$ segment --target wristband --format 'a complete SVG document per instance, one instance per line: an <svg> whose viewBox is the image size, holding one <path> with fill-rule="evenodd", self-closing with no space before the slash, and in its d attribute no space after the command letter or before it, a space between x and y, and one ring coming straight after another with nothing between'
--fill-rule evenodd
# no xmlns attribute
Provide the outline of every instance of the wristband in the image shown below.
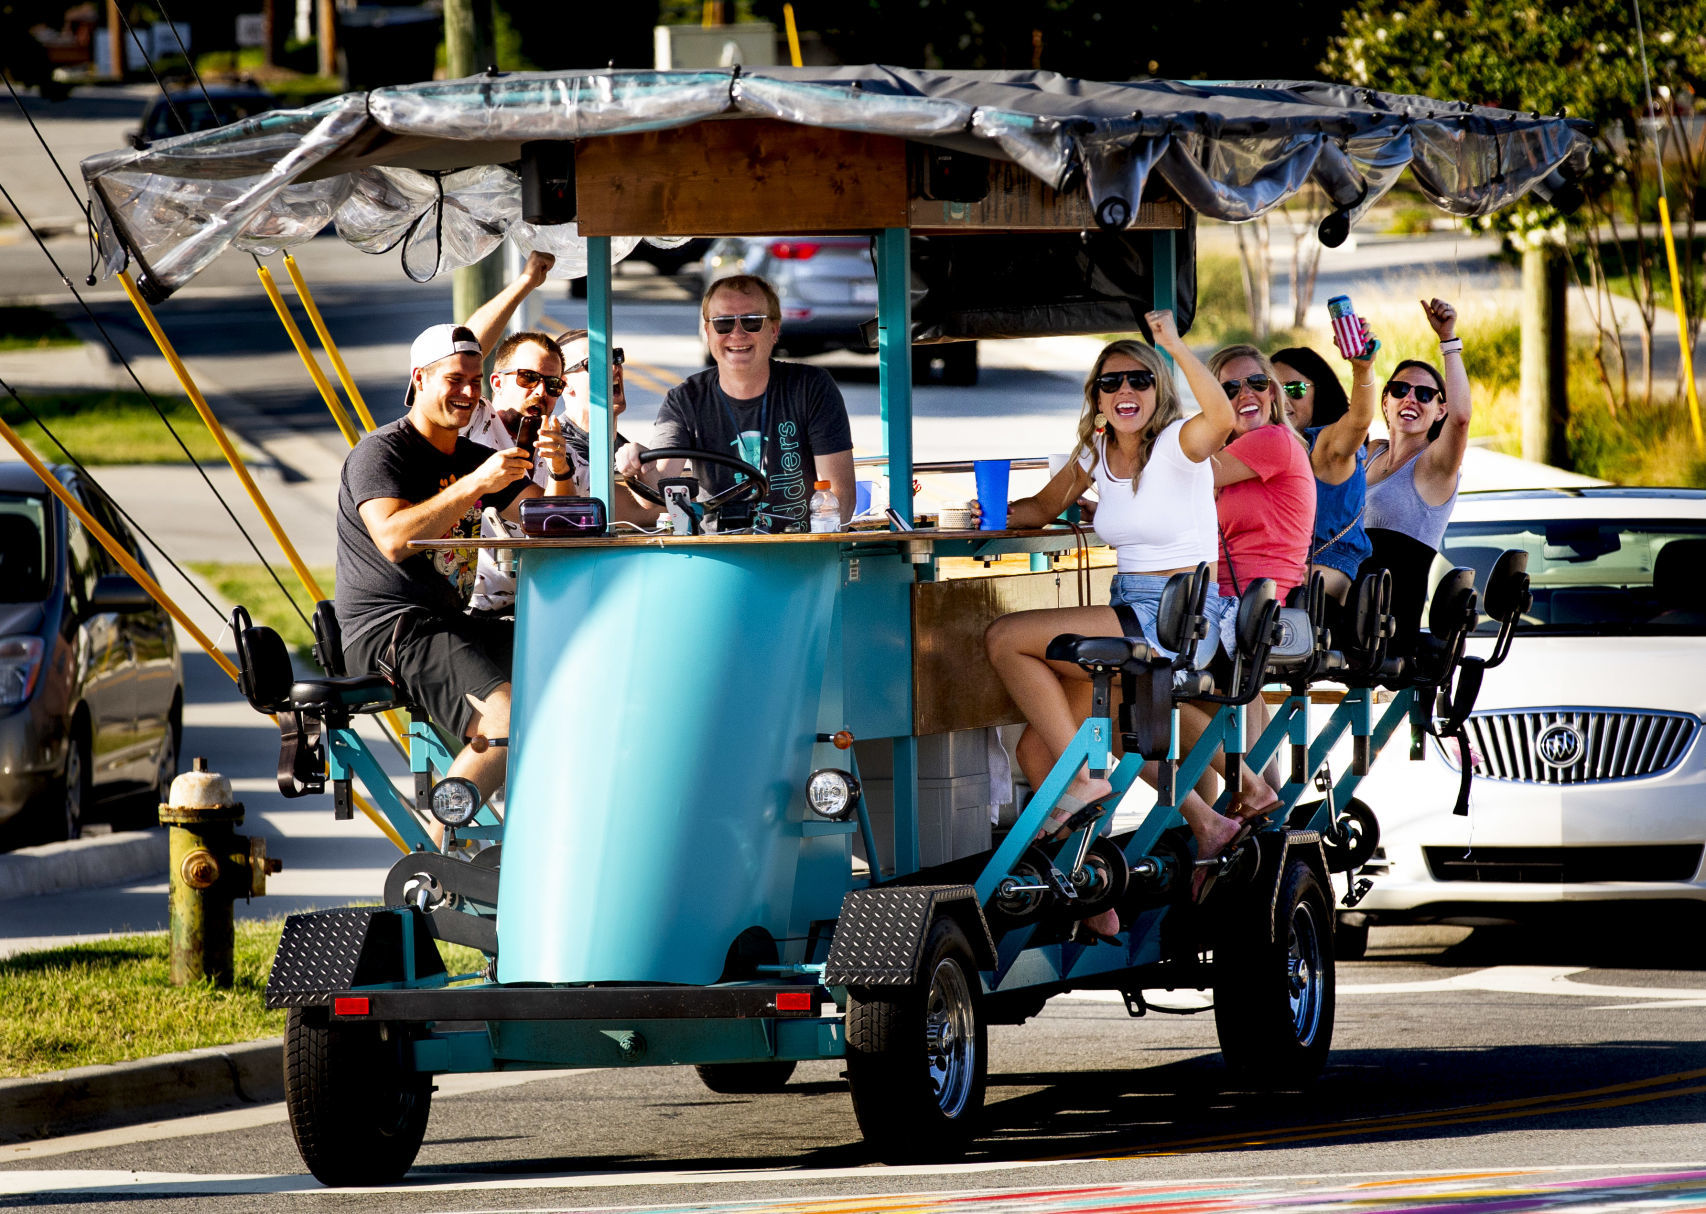
<svg viewBox="0 0 1706 1214"><path fill-rule="evenodd" d="M1453 338L1441 340L1439 344L1439 348L1442 354L1457 353L1461 353L1463 349L1463 342L1461 338Z"/></svg>

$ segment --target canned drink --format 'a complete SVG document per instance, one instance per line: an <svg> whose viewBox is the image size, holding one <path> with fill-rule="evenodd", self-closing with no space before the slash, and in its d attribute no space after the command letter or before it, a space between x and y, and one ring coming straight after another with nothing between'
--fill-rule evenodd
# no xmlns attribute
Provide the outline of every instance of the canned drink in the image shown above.
<svg viewBox="0 0 1706 1214"><path fill-rule="evenodd" d="M1347 295L1337 295L1328 300L1327 307L1336 346L1343 357L1350 360L1366 354L1371 354L1380 346L1377 341L1365 342L1362 332L1362 324Z"/></svg>

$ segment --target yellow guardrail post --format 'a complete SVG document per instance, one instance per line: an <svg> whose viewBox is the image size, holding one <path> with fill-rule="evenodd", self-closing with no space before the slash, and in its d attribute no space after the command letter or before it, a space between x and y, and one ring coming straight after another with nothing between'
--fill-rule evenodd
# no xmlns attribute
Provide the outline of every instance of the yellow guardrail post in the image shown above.
<svg viewBox="0 0 1706 1214"><path fill-rule="evenodd" d="M86 509L40 460L9 424L0 418L0 436L35 473L47 489L56 496L101 546L195 641L234 683L239 677L238 669L202 630L190 620L149 573ZM411 850L398 833L365 799L357 795L352 798L366 817L400 850L406 853Z"/></svg>
<svg viewBox="0 0 1706 1214"><path fill-rule="evenodd" d="M1688 402L1693 432L1698 447L1706 444L1706 435L1703 431L1701 415L1694 374L1693 353L1688 337L1686 310L1667 201L1661 193L1658 206L1665 243L1675 313L1679 329L1679 351L1685 376L1686 397Z"/></svg>
<svg viewBox="0 0 1706 1214"><path fill-rule="evenodd" d="M315 386L332 415L348 445L354 447L359 440L353 424L302 335L268 268L257 262L257 273L280 320Z"/></svg>
<svg viewBox="0 0 1706 1214"><path fill-rule="evenodd" d="M784 3L783 8L783 13L792 66L797 68L803 66L801 50L793 7L792 3Z"/></svg>
<svg viewBox="0 0 1706 1214"><path fill-rule="evenodd" d="M346 395L365 431L370 433L375 427L375 422L329 331L292 255L288 251L283 254L283 261L288 274L316 333L332 364Z"/></svg>

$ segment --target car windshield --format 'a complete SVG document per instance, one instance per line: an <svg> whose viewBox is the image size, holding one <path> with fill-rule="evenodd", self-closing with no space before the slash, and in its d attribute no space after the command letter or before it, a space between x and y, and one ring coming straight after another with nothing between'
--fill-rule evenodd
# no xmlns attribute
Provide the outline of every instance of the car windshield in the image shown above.
<svg viewBox="0 0 1706 1214"><path fill-rule="evenodd" d="M44 503L39 497L16 494L0 494L0 602L15 603L40 601L46 597L47 554L44 533Z"/></svg>
<svg viewBox="0 0 1706 1214"><path fill-rule="evenodd" d="M149 112L145 136L150 142L182 134L208 130L272 109L273 101L262 97L219 97L214 99L217 112L202 97L173 98L170 106L163 103L157 104Z"/></svg>
<svg viewBox="0 0 1706 1214"><path fill-rule="evenodd" d="M1706 522L1682 520L1556 519L1450 525L1441 558L1435 561L1435 580L1451 565L1474 569L1477 586L1482 588L1496 558L1508 548L1526 551L1535 605L1519 624L1519 631L1544 634L1627 635L1706 634ZM1496 625L1484 620L1479 634L1496 632Z"/></svg>

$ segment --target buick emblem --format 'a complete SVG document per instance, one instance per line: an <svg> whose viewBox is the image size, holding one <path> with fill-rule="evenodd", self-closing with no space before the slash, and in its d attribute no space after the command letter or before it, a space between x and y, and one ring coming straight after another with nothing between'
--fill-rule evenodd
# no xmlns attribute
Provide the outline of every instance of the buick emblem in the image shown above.
<svg viewBox="0 0 1706 1214"><path fill-rule="evenodd" d="M1539 759L1550 767L1561 770L1575 765L1582 757L1585 744L1582 733L1572 725L1557 723L1543 730L1536 741L1536 750Z"/></svg>

